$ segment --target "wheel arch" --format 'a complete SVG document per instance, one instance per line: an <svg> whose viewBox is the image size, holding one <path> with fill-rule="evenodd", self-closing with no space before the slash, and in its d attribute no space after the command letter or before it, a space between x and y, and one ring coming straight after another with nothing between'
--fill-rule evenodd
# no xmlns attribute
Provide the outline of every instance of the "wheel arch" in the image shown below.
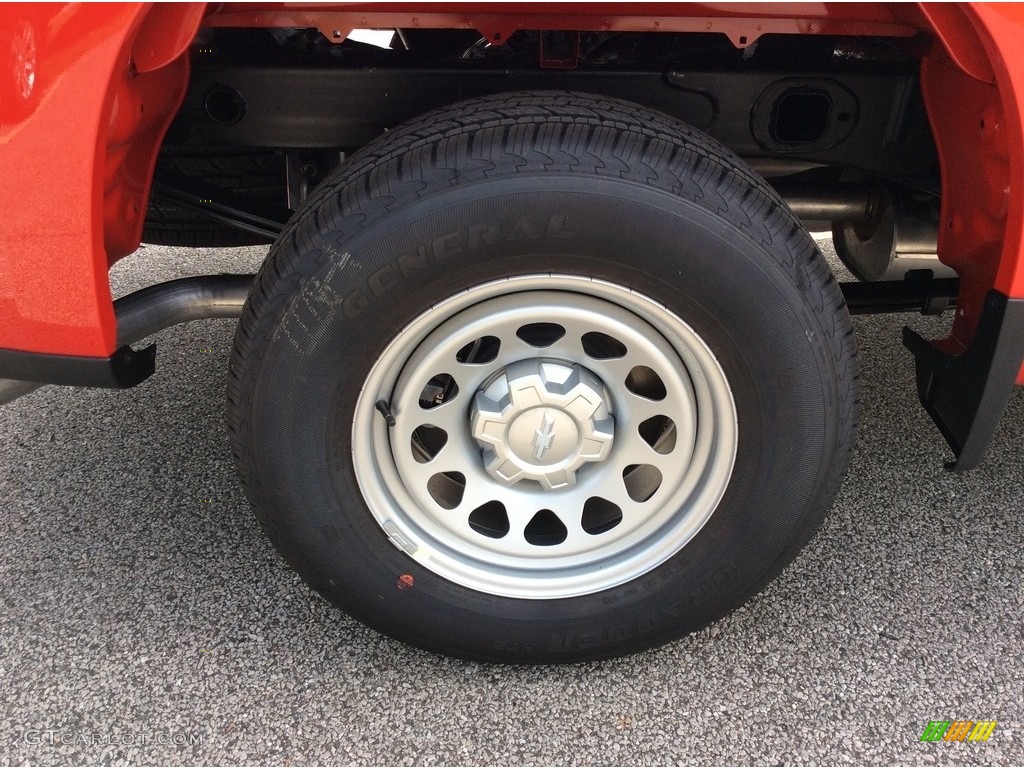
<svg viewBox="0 0 1024 768"><path fill-rule="evenodd" d="M155 159L163 135L182 99L188 78L188 61L184 54L205 13L205 4L182 5L133 3L121 5L34 6L17 3L0 9L0 24L6 26L28 19L40 36L35 89L38 94L26 114L17 116L0 106L0 176L5 192L21 203L9 209L0 225L0 290L0 349L105 358L116 348L116 324L107 273L110 265L137 248ZM61 157L59 197L41 172L44 162L56 152Z"/></svg>

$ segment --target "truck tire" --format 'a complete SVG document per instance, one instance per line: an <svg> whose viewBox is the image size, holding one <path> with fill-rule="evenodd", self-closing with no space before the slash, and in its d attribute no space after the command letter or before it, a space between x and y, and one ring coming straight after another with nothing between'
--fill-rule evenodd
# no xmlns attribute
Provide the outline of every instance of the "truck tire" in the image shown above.
<svg viewBox="0 0 1024 768"><path fill-rule="evenodd" d="M162 155L158 160L155 176L159 179L164 172L187 178L197 178L233 193L283 205L286 198L286 171L283 157L275 153L254 152L250 154L188 156ZM153 195L148 206L142 239L145 243L178 247L230 247L266 244L273 242L268 237L239 229L195 214L179 207L172 201Z"/></svg>
<svg viewBox="0 0 1024 768"><path fill-rule="evenodd" d="M228 407L234 457L244 488L269 537L308 583L354 617L388 635L427 649L470 659L520 663L571 662L622 655L670 641L709 623L749 599L790 561L819 525L843 477L854 434L858 379L850 320L840 291L813 242L779 197L732 153L686 124L630 103L581 93L509 93L466 101L421 117L367 146L322 185L274 244L242 315L231 359Z"/></svg>

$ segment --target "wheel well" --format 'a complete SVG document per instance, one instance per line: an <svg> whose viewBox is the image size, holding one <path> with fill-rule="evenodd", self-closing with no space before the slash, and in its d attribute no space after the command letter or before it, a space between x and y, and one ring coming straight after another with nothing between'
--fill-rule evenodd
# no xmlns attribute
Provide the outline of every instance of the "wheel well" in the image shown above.
<svg viewBox="0 0 1024 768"><path fill-rule="evenodd" d="M770 178L808 172L832 181L877 178L936 194L940 187L938 161L920 91L918 55L910 38L765 34L744 48L736 48L724 34L701 33L516 31L497 47L473 30L406 30L394 32L389 50L351 39L336 45L314 29L206 28L192 46L192 75L185 101L165 140L162 155L272 151L293 155L315 181L339 152L349 154L380 134L427 111L472 96L519 90L571 90L628 99L678 118L712 135Z"/></svg>

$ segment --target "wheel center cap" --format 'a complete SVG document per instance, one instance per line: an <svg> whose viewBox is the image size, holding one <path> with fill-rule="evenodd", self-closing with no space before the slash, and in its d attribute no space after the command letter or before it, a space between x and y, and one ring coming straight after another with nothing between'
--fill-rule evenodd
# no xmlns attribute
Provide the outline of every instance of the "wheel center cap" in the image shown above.
<svg viewBox="0 0 1024 768"><path fill-rule="evenodd" d="M597 376L580 365L562 361L531 359L512 363L489 380L475 395L471 416L471 430L481 449L486 472L504 484L511 485L522 480L534 480L548 491L575 485L577 470L586 463L602 461L609 455L613 438L613 420L608 407L607 391Z"/></svg>

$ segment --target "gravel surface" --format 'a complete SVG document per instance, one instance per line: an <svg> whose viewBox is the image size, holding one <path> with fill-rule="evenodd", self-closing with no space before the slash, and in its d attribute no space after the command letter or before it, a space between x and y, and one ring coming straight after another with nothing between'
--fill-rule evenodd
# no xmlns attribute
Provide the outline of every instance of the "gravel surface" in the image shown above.
<svg viewBox="0 0 1024 768"><path fill-rule="evenodd" d="M904 323L937 337L947 320L908 315L855 319L863 371L862 420L851 472L823 529L784 574L751 602L716 625L662 649L625 659L577 666L522 668L490 666L438 657L389 640L353 622L310 592L276 555L255 524L233 472L222 411L233 321L196 322L160 333L158 374L137 389L119 393L49 387L0 409L0 497L7 503L0 522L0 763L85 763L622 764L1024 764L1024 497L1022 493L1024 392L1015 392L984 466L961 477L942 470L949 451L915 399L909 355L899 343ZM264 249L192 251L149 247L118 265L112 274L116 296L159 281L192 274L254 271ZM921 730L934 719L997 719L998 725L988 743L919 743Z"/></svg>

